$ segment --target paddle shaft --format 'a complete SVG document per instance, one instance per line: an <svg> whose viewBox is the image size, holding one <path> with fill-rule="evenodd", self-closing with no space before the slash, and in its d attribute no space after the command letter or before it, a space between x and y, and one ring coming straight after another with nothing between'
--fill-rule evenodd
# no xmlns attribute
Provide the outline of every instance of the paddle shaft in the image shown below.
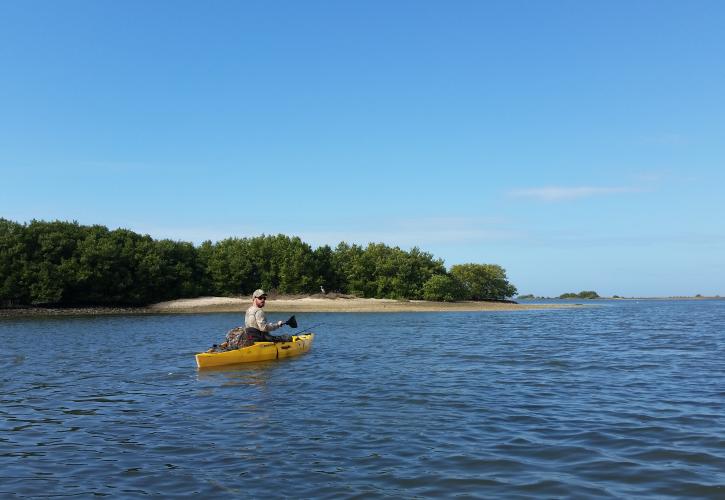
<svg viewBox="0 0 725 500"><path fill-rule="evenodd" d="M298 332L293 333L293 335L297 335L298 336L313 328L315 328L323 324L324 323L319 323L307 328L302 329Z"/></svg>

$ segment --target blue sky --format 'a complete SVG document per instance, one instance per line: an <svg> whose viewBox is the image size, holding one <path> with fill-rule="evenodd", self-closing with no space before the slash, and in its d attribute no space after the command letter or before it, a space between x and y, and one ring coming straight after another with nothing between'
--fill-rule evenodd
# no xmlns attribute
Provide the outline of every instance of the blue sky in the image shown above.
<svg viewBox="0 0 725 500"><path fill-rule="evenodd" d="M717 1L536 2L530 1L373 1L357 2L7 1L0 4L0 216L20 222L57 219L127 228L156 237L196 242L279 233L298 236L313 245L377 241L406 248L417 246L452 264L472 262L501 264L521 293L552 295L583 290L628 296L725 295L725 162L725 3Z"/></svg>

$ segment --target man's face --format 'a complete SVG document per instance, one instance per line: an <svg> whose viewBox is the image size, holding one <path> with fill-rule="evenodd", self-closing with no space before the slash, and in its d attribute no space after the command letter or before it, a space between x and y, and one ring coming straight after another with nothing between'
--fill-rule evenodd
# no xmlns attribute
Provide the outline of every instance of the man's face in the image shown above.
<svg viewBox="0 0 725 500"><path fill-rule="evenodd" d="M266 296L263 296L255 298L255 304L256 306L261 308L264 307L266 300L267 297Z"/></svg>

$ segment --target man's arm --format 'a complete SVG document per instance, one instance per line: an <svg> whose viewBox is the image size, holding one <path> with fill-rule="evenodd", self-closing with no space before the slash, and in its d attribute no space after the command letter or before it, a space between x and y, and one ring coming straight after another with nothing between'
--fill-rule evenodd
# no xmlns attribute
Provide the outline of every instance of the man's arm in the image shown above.
<svg viewBox="0 0 725 500"><path fill-rule="evenodd" d="M259 330L266 332L271 332L281 327L283 322L279 321L274 323L268 323L265 315L262 310L258 310L255 314L256 319L259 326Z"/></svg>

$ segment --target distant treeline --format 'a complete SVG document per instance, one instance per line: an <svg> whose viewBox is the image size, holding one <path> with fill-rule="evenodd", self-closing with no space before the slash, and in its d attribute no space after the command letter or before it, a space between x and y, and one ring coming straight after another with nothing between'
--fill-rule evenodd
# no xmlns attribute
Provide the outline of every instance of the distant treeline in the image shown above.
<svg viewBox="0 0 725 500"><path fill-rule="evenodd" d="M341 242L335 249L325 245L314 249L298 237L264 235L250 238L230 238L214 243L207 241L199 246L186 242L156 239L124 229L109 230L105 225L83 226L76 222L38 221L22 224L0 218L0 305L142 305L166 300L207 295L228 296L247 295L259 287L282 294L300 294L319 293L321 289L370 298L445 300L501 300L516 294L516 288L508 282L504 268L493 264L457 264L447 271L442 260L416 248L406 251L379 243L362 246Z"/></svg>
<svg viewBox="0 0 725 500"><path fill-rule="evenodd" d="M559 296L560 299L595 299L600 298L598 293L594 291L582 291L578 293L571 292L565 293Z"/></svg>
<svg viewBox="0 0 725 500"><path fill-rule="evenodd" d="M582 291L578 293L571 292L565 293L555 298L562 299L594 299L601 298L597 292L593 291ZM527 294L525 295L520 295L516 298L520 300L545 299L549 299L552 297L538 297L532 294ZM614 294L613 298L618 298L620 297Z"/></svg>

